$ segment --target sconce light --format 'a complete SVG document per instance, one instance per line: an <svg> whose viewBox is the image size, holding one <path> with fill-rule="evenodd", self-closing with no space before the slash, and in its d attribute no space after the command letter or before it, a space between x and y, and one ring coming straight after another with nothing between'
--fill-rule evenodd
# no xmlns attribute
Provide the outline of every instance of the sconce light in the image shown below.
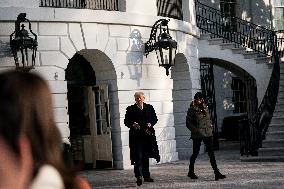
<svg viewBox="0 0 284 189"><path fill-rule="evenodd" d="M147 58L147 55L155 49L159 65L160 66L164 67L166 70L166 74L168 77L169 73L169 68L175 64L175 58L177 47L177 41L173 40L169 33L168 22L170 21L166 19L161 19L157 21L156 21L151 30L150 38L149 39L145 44L145 55ZM158 36L157 32L159 32Z"/></svg>
<svg viewBox="0 0 284 189"><path fill-rule="evenodd" d="M30 21L26 18L26 13L20 13L17 18L15 22L15 30L10 36L10 45L14 59L15 63L17 69L24 71L29 71L29 70L34 68L35 62L36 53L38 44L37 40L37 36L31 29L31 25ZM25 29L25 23L28 24L29 30L29 31Z"/></svg>

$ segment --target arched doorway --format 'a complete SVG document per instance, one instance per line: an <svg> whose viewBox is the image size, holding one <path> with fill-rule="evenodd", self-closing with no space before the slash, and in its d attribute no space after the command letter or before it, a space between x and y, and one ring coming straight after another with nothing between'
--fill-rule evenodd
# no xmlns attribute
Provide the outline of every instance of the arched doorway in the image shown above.
<svg viewBox="0 0 284 189"><path fill-rule="evenodd" d="M95 72L89 61L82 55L76 53L70 60L66 70L67 89L68 89L67 95L68 101L69 126L70 130L70 138L73 162L81 168L99 168L112 167L112 148L111 141L110 122L108 98L108 88L103 85L97 85L96 76Z"/></svg>
<svg viewBox="0 0 284 189"><path fill-rule="evenodd" d="M240 130L239 120L243 120L244 116L249 115L256 111L258 102L257 97L257 87L255 78L252 76L245 70L230 62L224 60L213 58L200 58L201 80L201 84L202 90L209 102L209 108L211 108L213 113L211 113L213 117L212 121L215 120L214 128L215 132L215 147L217 150L218 144L218 137L230 140L239 140L242 134Z"/></svg>

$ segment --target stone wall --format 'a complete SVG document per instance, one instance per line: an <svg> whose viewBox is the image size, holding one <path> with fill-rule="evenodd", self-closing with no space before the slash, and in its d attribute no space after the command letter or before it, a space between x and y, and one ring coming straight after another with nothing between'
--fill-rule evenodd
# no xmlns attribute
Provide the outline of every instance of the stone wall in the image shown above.
<svg viewBox="0 0 284 189"><path fill-rule="evenodd" d="M67 84L65 80L65 71L70 59L77 53L81 54L88 60L95 71L98 85L104 83L109 84L112 131L113 153L115 168L130 168L128 140L128 130L123 123L126 107L134 102L133 93L138 90L144 91L146 96L146 102L151 103L155 108L159 121L156 127L157 139L161 155L161 162L170 162L178 159L177 149L184 150L177 148L189 138L184 138L185 133L176 132L176 126L175 117L185 112L192 97L191 88L197 91L200 87L198 66L197 49L197 39L198 31L195 26L187 22L171 19L170 23L171 35L178 43L178 53L185 57L180 61L175 62L178 68L181 64L187 67L183 72L184 77L175 80L175 88L173 93L173 83L174 71L167 77L164 68L158 66L155 53L150 53L148 57L144 57L144 44L149 38L152 26L158 18L153 16L129 14L120 12L63 9L37 8L17 8L13 7L5 8L1 7L0 12L0 48L0 70L14 69L14 60L9 51L9 35L14 31L14 22L19 12L27 12L27 18L32 21L32 29L38 36L38 51L36 61L36 67L33 71L40 73L49 83L54 100L54 111L57 125L61 132L64 141L68 141L70 133L68 125L69 120L67 96ZM179 103L179 97L175 94L180 93L189 96ZM178 88L185 84L182 78L187 78L187 88ZM174 111L175 104L179 107L180 111Z"/></svg>

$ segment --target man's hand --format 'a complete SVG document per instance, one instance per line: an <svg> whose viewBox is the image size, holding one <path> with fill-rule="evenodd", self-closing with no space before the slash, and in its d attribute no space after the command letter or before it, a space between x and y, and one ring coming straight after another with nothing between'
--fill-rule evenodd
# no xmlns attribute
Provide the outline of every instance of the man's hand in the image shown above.
<svg viewBox="0 0 284 189"><path fill-rule="evenodd" d="M140 129L140 125L136 122L135 123L134 121L133 126L135 130L139 130Z"/></svg>
<svg viewBox="0 0 284 189"><path fill-rule="evenodd" d="M151 123L147 123L147 127L150 128L152 127Z"/></svg>

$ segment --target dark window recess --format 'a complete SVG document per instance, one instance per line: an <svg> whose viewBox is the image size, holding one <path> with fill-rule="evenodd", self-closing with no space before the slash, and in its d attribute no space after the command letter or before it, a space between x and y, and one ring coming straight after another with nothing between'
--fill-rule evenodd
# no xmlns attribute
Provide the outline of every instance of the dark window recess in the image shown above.
<svg viewBox="0 0 284 189"><path fill-rule="evenodd" d="M173 18L181 20L183 20L182 2L182 0L157 0L157 2L158 16L169 17L169 18Z"/></svg>
<svg viewBox="0 0 284 189"><path fill-rule="evenodd" d="M232 83L231 88L233 92L233 96L232 100L234 104L234 108L233 112L236 113L243 113L247 112L247 108L246 110L247 105L246 96L245 97L246 91L246 87L243 81L236 77L233 77L232 79Z"/></svg>
<svg viewBox="0 0 284 189"><path fill-rule="evenodd" d="M236 0L221 0L220 3L220 8L222 16L223 22L225 28L223 29L231 30L235 31L236 29L236 19L235 21L236 13Z"/></svg>
<svg viewBox="0 0 284 189"><path fill-rule="evenodd" d="M70 8L85 9L104 10L114 11L118 11L118 0L41 0L40 3L40 7L46 7L65 8Z"/></svg>

